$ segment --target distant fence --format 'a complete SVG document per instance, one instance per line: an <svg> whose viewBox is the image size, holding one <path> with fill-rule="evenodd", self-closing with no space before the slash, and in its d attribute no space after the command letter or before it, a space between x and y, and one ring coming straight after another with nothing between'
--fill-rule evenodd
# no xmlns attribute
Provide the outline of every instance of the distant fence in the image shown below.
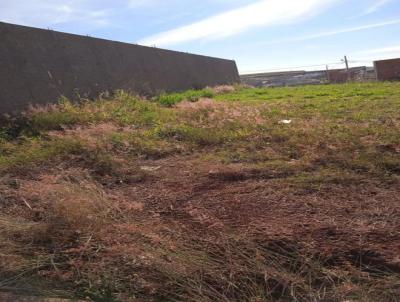
<svg viewBox="0 0 400 302"><path fill-rule="evenodd" d="M396 59L374 61L374 67L368 67L364 66L360 67L355 67L347 69L339 69L312 71L290 71L280 72L260 73L241 75L242 82L249 85L257 87L270 87L293 86L321 84L325 84L330 83L334 84L350 82L384 81L400 81L400 58Z"/></svg>
<svg viewBox="0 0 400 302"><path fill-rule="evenodd" d="M376 80L376 76L374 70L371 68L364 67L355 67L347 69L335 69L327 71L327 79L329 83L336 84L344 83L349 82L357 82L372 81Z"/></svg>
<svg viewBox="0 0 400 302"><path fill-rule="evenodd" d="M391 59L389 60L384 60L376 61L375 60L374 65L376 72L377 79L380 81L393 81L400 80L400 59Z"/></svg>
<svg viewBox="0 0 400 302"><path fill-rule="evenodd" d="M297 71L281 72L265 73L242 75L241 78L242 82L249 85L259 87L273 87L292 86L311 85L333 83L331 84L343 83L350 81L362 81L371 79L371 71L366 67L355 67L348 70L344 69L339 69L312 71ZM372 70L373 78L376 76Z"/></svg>
<svg viewBox="0 0 400 302"><path fill-rule="evenodd" d="M78 95L86 97L96 97L100 92L122 89L146 95L153 95L163 92L178 91L193 88L202 88L206 86L235 83L240 81L235 61L184 53L76 35L9 24L0 22L0 114L22 111L30 104L45 104L57 101L61 95L74 99Z"/></svg>

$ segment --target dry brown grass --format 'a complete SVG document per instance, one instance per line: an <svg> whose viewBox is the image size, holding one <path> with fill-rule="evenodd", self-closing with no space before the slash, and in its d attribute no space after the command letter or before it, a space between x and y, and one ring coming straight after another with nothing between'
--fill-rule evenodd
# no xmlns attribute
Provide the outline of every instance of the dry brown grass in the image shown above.
<svg viewBox="0 0 400 302"><path fill-rule="evenodd" d="M184 122L186 121L198 127L225 127L230 123L239 123L242 125L254 125L252 126L260 125L265 122L265 118L262 115L262 110L265 110L265 106L245 106L235 103L226 103L218 102L212 99L202 99L197 102L181 102L176 106L181 114L181 121Z"/></svg>
<svg viewBox="0 0 400 302"><path fill-rule="evenodd" d="M59 254L61 250L76 248L87 245L91 240L102 236L104 225L123 218L117 204L115 204L99 186L87 180L91 177L79 171L70 172L60 176L44 175L37 181L21 181L20 186L21 190L12 198L20 201L23 206L18 209L10 209L9 215L3 214L0 220L1 257L0 287L7 288L20 287L25 282L32 282L32 273L42 270L52 269L57 277L63 279L65 271L61 272L68 263L69 259ZM36 256L32 259L32 250Z"/></svg>
<svg viewBox="0 0 400 302"><path fill-rule="evenodd" d="M180 301L256 301L347 301L375 301L379 299L383 301L395 301L395 289L398 285L397 280L390 280L390 275L383 272L379 278L373 279L355 269L351 272L327 267L323 259L312 251L306 252L289 241L264 242L255 238L229 238L225 237L211 241L205 241L192 242L188 244L189 250L183 247L171 257L172 263L166 267L160 266L161 275L169 281L166 287L162 289L167 297L173 297ZM381 289L375 282L382 282L381 286L387 291L387 295L382 295ZM258 236L255 232L251 236Z"/></svg>
<svg viewBox="0 0 400 302"><path fill-rule="evenodd" d="M221 94L234 92L236 89L236 87L231 85L219 85L221 86L210 87L209 89L213 91L216 94Z"/></svg>

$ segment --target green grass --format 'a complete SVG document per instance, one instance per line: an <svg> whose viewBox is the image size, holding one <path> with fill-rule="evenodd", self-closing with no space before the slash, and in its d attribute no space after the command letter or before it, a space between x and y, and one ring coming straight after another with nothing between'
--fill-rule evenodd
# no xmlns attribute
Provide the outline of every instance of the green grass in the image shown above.
<svg viewBox="0 0 400 302"><path fill-rule="evenodd" d="M35 138L30 138L17 143L4 143L0 145L0 149L1 153L0 158L0 167L4 170L15 168L25 168L34 164L38 164L53 160L61 159L65 156L82 153L83 148L82 144L77 140L67 138L47 140Z"/></svg>
<svg viewBox="0 0 400 302"><path fill-rule="evenodd" d="M200 90L189 90L184 92L178 93L173 93L163 94L157 97L156 101L164 106L171 107L179 103L179 102L186 101L195 102L199 100L201 98L211 98L215 95L213 91L209 89L204 89Z"/></svg>
<svg viewBox="0 0 400 302"><path fill-rule="evenodd" d="M232 92L215 95L215 103L192 110L164 107L186 99L193 100L204 96L211 97L213 93L209 90L189 91L184 93L163 95L158 98L158 102L147 101L120 91L110 99L101 98L94 102L85 102L77 106L64 99L56 109L34 111L21 125L11 125L1 130L0 150L0 169L30 162L42 162L59 154L64 155L75 152L78 141L85 146L86 140L68 136L69 141L49 136L49 131L59 131L63 129L107 123L130 128L123 133L113 130L107 137L98 140L98 148L106 148L113 143L117 150L128 149L133 156L156 157L167 156L176 152L191 152L211 147L216 157L223 162L241 162L268 166L270 161L286 163L294 160L301 161L305 166L357 173L364 173L379 176L397 175L400 161L397 151L400 134L399 128L400 88L399 83L368 83L362 84L330 85L264 89L237 88ZM279 123L285 118L293 121L288 125ZM13 136L8 133L18 133Z"/></svg>
<svg viewBox="0 0 400 302"><path fill-rule="evenodd" d="M116 91L113 97L107 99L103 98L99 98L95 102L85 101L78 105L72 103L66 99L62 99L56 109L44 110L38 110L31 114L28 120L26 130L28 133L35 132L41 132L51 130L58 130L75 125L81 125L96 124L106 122L113 122L119 125L153 126L161 121L166 121L174 113L152 102L145 101L133 95L128 94L122 91Z"/></svg>

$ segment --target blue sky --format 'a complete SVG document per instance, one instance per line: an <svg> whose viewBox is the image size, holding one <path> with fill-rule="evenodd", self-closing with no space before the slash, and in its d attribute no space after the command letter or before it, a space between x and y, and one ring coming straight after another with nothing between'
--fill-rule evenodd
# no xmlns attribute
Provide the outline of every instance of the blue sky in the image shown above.
<svg viewBox="0 0 400 302"><path fill-rule="evenodd" d="M231 59L235 59L242 73L265 70L306 69L318 69L324 67L309 65L329 64L330 68L339 67L341 58L346 54L353 65L369 65L372 60L385 58L400 57L400 0L201 0L53 0L0 0L0 17L1 21L91 36L170 49Z"/></svg>

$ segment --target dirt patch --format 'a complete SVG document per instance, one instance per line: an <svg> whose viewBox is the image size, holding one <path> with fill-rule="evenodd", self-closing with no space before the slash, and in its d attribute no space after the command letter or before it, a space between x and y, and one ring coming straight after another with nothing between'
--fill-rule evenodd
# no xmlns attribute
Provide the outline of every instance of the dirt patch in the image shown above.
<svg viewBox="0 0 400 302"><path fill-rule="evenodd" d="M356 245L362 250L368 249L377 252L389 262L395 261L400 248L400 234L395 230L400 227L397 192L400 188L397 184L389 188L373 183L347 186L334 184L317 192L307 193L300 189L290 188L283 180L288 174L271 171L235 169L200 163L194 158L184 161L180 160L178 165L173 159L154 162L153 164L161 167L157 172L158 177L150 182L139 184L133 188L122 188L125 194L144 205L144 211L148 213L157 213L161 219L174 220L187 230L212 229L239 232L249 232L262 231L266 238L290 238L295 241L302 241L330 256L338 250L352 254ZM378 237L378 233L393 234L390 241ZM382 219L382 224L377 218ZM382 208L383 199L385 204Z"/></svg>

